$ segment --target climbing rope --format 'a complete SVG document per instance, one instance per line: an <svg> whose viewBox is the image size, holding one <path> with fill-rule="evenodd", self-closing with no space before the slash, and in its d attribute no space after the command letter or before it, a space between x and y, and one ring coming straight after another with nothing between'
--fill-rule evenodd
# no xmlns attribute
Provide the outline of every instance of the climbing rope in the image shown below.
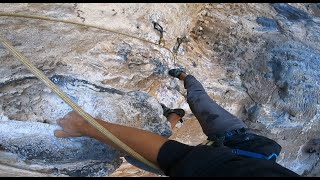
<svg viewBox="0 0 320 180"><path fill-rule="evenodd" d="M120 32L118 31L105 28L94 25L86 24L68 20L64 20L60 19L52 18L41 16L30 15L11 13L0 13L0 16L15 17L27 18L32 19L44 20L48 21L59 22L77 25L87 27L93 28L109 32L117 34L128 37L142 41L146 43L152 44L165 49L169 51L173 58L174 65L175 67L177 58L176 54L172 52L169 48L165 47L164 43L163 32L164 32L162 27L157 23L155 22L151 22L154 24L154 28L161 32L161 36L158 44L148 40L138 37L125 33Z"/></svg>
<svg viewBox="0 0 320 180"><path fill-rule="evenodd" d="M18 52L16 48L11 45L12 44L0 36L0 42L5 47L30 70L32 73L49 87L63 100L74 110L80 115L90 124L106 137L116 144L126 152L137 159L158 171L162 171L158 166L152 163L136 152L120 140L97 122L94 118L83 110L75 103L61 90L50 80L46 76L43 72L38 69L25 57L19 52ZM0 16L5 16L20 17L38 19L46 20L51 21L69 23L99 29L115 33L140 40L149 43L159 46L158 44L149 41L144 39L133 36L123 33L118 32L104 28L98 27L93 25L89 25L75 22L65 20L61 20L50 18L39 16L23 15L19 14L5 13L0 13ZM172 53L168 48L161 46L163 48L167 49L168 51Z"/></svg>
<svg viewBox="0 0 320 180"><path fill-rule="evenodd" d="M19 52L6 40L0 36L0 42L18 59L37 77L49 87L62 99L80 115L90 124L114 143L116 144L128 153L137 159L155 169L161 171L160 168L155 165L147 160L124 143L106 129L98 123L96 121L94 118L83 110L75 103L60 89L53 82L47 78L45 74L34 66L30 61Z"/></svg>

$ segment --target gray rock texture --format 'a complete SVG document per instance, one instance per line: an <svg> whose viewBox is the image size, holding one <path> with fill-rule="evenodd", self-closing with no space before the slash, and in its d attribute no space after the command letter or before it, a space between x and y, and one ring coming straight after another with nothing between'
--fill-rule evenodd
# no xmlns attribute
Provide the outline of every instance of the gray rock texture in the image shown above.
<svg viewBox="0 0 320 180"><path fill-rule="evenodd" d="M145 129L167 136L171 134L170 128L163 115L159 101L170 107L179 107L186 110L186 121L196 121L185 100L186 92L181 82L168 76L167 72L170 68L181 67L199 79L203 84L209 95L230 112L244 120L247 125L257 133L276 140L283 147L278 163L304 176L320 176L319 155L320 50L320 5L305 3L248 4L244 3L171 4L42 4L23 3L19 4L1 4L0 12L20 13L45 16L96 25L132 35L157 43L159 39L159 33L153 29L152 21L158 22L164 29L165 46L171 50L175 46L177 37L187 37L188 41L179 46L176 61L167 49L114 33L75 25L23 18L0 17L1 35L13 42L14 46L27 57L78 104L86 111L95 117L101 118L107 121ZM57 139L53 135L53 130L57 128L55 120L62 117L71 109L50 90L38 80L17 60L0 45L0 149L8 159L11 155L13 160L1 160L8 164L23 168L30 167L37 171L60 176L106 176L113 172L121 163L119 152L108 146L88 138Z"/></svg>

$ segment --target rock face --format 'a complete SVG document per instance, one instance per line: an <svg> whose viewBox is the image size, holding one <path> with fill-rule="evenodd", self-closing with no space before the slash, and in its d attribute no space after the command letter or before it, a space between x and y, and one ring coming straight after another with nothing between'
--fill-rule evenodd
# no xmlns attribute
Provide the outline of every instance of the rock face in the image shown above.
<svg viewBox="0 0 320 180"><path fill-rule="evenodd" d="M120 153L111 147L93 139L84 137L63 139L54 137L53 132L58 128L55 122L57 118L61 118L71 109L52 92L46 90L46 88L39 80L32 78L26 78L21 80L9 83L1 87L2 98L1 103L4 108L2 112L0 140L2 150L16 154L27 164L35 164L43 166L41 172L53 173L57 175L64 174L72 176L104 176L115 170L120 164ZM89 83L88 82L62 76L54 75L51 79L78 104L87 112L95 117L120 124L127 125L151 131L166 136L171 136L170 126L162 113L162 109L157 100L144 92L138 91L124 92L110 88L99 87ZM21 92L16 90L21 88Z"/></svg>
<svg viewBox="0 0 320 180"><path fill-rule="evenodd" d="M276 141L283 147L278 163L300 174L307 176L319 176L319 116L320 88L319 84L320 52L320 13L319 4L167 4L75 4L1 4L0 12L11 12L45 16L96 25L142 38L157 43L159 39L159 33L153 29L152 21L158 22L164 29L165 46L171 50L175 46L177 37L187 37L188 42L180 44L176 60L168 50L155 45L110 32L69 24L22 18L0 17L1 35L10 40L17 49L27 57L78 104L91 115L112 122L145 129L167 136L171 134L169 125L162 115L161 102L170 107L180 107L185 109L187 113L186 120L195 121L185 99L186 93L182 83L175 79L168 77L167 72L170 68L179 67L183 68L201 81L210 96L226 109L245 121L251 129ZM0 45L0 98L1 105L0 112L0 150L20 163L11 160L9 164L24 167L28 164L35 170L58 175L81 176L102 176L111 174L121 163L119 152L108 146L88 138L57 139L53 135L53 131L57 126L55 120L62 117L71 109L37 79L17 60Z"/></svg>
<svg viewBox="0 0 320 180"><path fill-rule="evenodd" d="M52 92L46 91L46 87L38 80L33 78L27 78L21 80L9 83L1 87L1 93L3 93L1 104L5 107L2 112L1 130L0 137L1 146L4 150L18 155L29 163L41 164L46 166L40 171L52 172L54 174L64 174L72 176L103 176L111 172L120 165L120 154L111 147L91 138L75 138L63 139L54 137L53 132L57 127L55 122L57 118L61 118L71 109ZM151 131L166 136L171 136L170 126L162 113L162 109L157 100L146 93L138 91L124 92L115 89L96 86L85 81L55 75L50 79L56 84L87 112L95 117L120 124L127 125ZM24 90L19 93L16 88ZM109 162L109 166L105 165Z"/></svg>

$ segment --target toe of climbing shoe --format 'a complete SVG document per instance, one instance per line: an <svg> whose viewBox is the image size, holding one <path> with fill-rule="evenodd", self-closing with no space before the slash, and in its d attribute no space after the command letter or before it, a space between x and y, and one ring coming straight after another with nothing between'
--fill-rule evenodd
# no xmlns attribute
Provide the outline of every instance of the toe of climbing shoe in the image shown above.
<svg viewBox="0 0 320 180"><path fill-rule="evenodd" d="M185 115L185 111L184 110L179 108L175 109L171 109L165 106L164 104L160 103L162 107L163 111L163 115L166 117L170 116L169 115L169 114L174 113L181 117L181 118Z"/></svg>
<svg viewBox="0 0 320 180"><path fill-rule="evenodd" d="M174 77L179 78L179 77L183 71L180 69L172 69L168 71L168 73L169 75Z"/></svg>
<svg viewBox="0 0 320 180"><path fill-rule="evenodd" d="M180 119L179 121L176 125L176 128L180 128L183 125L184 121L182 118L183 116L184 118L185 112L183 109L178 108L174 109L171 109L165 106L164 104L160 103L163 109L163 114L166 118L167 117L172 113L174 113L178 115L179 117L180 115Z"/></svg>
<svg viewBox="0 0 320 180"><path fill-rule="evenodd" d="M160 103L162 107L163 111L163 115L166 117L168 117L169 113L170 115L170 110L172 110L164 105L165 104Z"/></svg>
<svg viewBox="0 0 320 180"><path fill-rule="evenodd" d="M185 111L183 109L177 108L179 109L173 109L174 114L175 113L182 118L185 114Z"/></svg>

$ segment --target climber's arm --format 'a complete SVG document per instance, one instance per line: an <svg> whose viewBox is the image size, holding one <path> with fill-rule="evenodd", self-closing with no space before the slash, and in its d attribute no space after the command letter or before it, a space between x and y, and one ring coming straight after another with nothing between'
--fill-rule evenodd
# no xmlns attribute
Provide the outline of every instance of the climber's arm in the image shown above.
<svg viewBox="0 0 320 180"><path fill-rule="evenodd" d="M158 165L157 158L160 148L168 139L157 134L147 131L135 128L120 125L106 122L98 119L96 119L98 123L104 127L119 139L139 154L148 160ZM79 115L75 112L72 111L62 118L58 120L58 124L64 129L55 131L55 136L60 137L69 137L88 136L95 139L113 146L119 150L122 150L117 145L113 143L107 138L88 123Z"/></svg>

